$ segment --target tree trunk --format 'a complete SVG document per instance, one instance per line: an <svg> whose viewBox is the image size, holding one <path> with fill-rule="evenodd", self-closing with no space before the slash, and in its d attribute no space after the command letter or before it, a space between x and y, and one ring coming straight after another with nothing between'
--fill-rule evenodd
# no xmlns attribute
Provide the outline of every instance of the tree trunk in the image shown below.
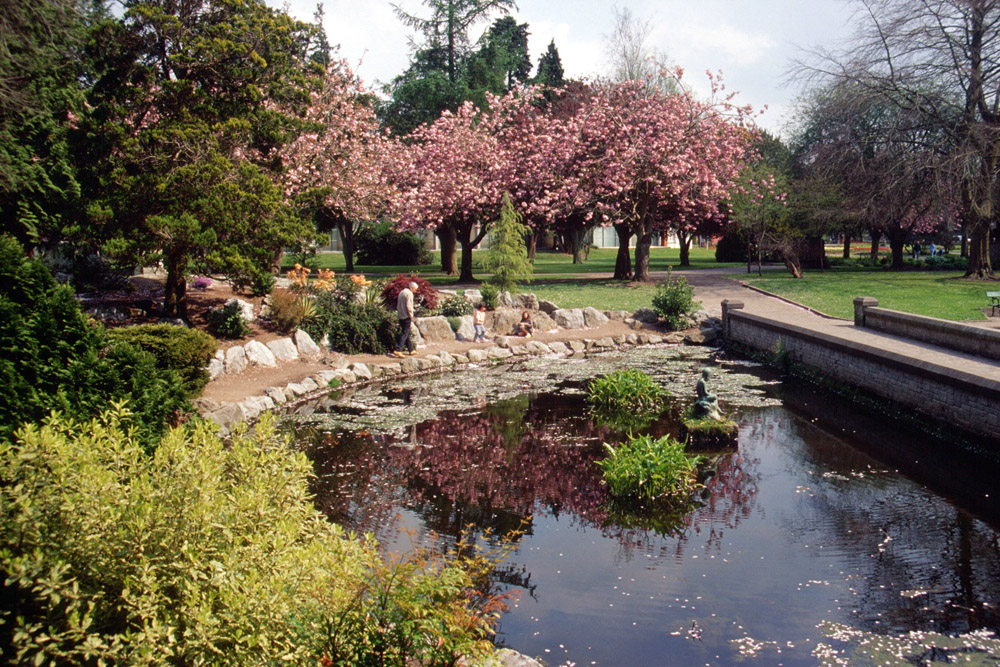
<svg viewBox="0 0 1000 667"><path fill-rule="evenodd" d="M637 242L635 252L635 275L634 279L639 282L650 282L649 269L649 261L652 236L651 232L647 232L637 235Z"/></svg>
<svg viewBox="0 0 1000 667"><path fill-rule="evenodd" d="M845 260L850 258L851 244L851 237L849 232L845 231L843 237L843 252L842 256ZM821 269L822 267L822 261L821 263Z"/></svg>
<svg viewBox="0 0 1000 667"><path fill-rule="evenodd" d="M168 254L166 258L167 275L166 279L164 301L164 316L171 318L180 318L187 321L186 282L185 271L188 262L186 255L180 255Z"/></svg>
<svg viewBox="0 0 1000 667"><path fill-rule="evenodd" d="M890 233L888 236L892 253L892 262L889 270L900 270L904 268L904 254L905 236L901 234L894 234Z"/></svg>
<svg viewBox="0 0 1000 667"><path fill-rule="evenodd" d="M993 279L993 273L989 251L989 221L980 220L972 224L971 235L969 242L969 262L965 277L976 279Z"/></svg>
<svg viewBox="0 0 1000 667"><path fill-rule="evenodd" d="M531 262L534 262L536 254L538 238L540 233L532 227L529 234L526 238L526 241L528 257Z"/></svg>
<svg viewBox="0 0 1000 667"><path fill-rule="evenodd" d="M794 279L798 279L802 278L801 264L799 258L795 253L789 252L785 252L783 255L783 260L787 269Z"/></svg>
<svg viewBox="0 0 1000 667"><path fill-rule="evenodd" d="M450 276L458 274L457 256L456 249L456 233L451 224L445 224L434 231L439 239L441 247L441 271Z"/></svg>
<svg viewBox="0 0 1000 667"><path fill-rule="evenodd" d="M691 241L694 235L690 233L677 230L677 235L680 247L679 252L679 258L680 266L685 267L690 266L690 247Z"/></svg>
<svg viewBox="0 0 1000 667"><path fill-rule="evenodd" d="M355 252L354 229L354 222L342 218L337 221L337 228L341 236L342 250L345 260L345 271L349 273L354 272L353 256Z"/></svg>
<svg viewBox="0 0 1000 667"><path fill-rule="evenodd" d="M613 224L618 236L619 246L616 261L615 272L613 278L617 280L628 280L632 278L632 270L629 243L633 233L627 224Z"/></svg>
<svg viewBox="0 0 1000 667"><path fill-rule="evenodd" d="M462 248L459 278L459 282L464 282L475 283L479 282L473 277L473 251L485 236L487 227L484 225L481 229L479 234L473 239L472 235L473 223L462 224L455 232L455 235Z"/></svg>
<svg viewBox="0 0 1000 667"><path fill-rule="evenodd" d="M584 251L584 247L586 235L586 226L580 223L572 222L566 235L573 257L573 264L581 264L585 262Z"/></svg>
<svg viewBox="0 0 1000 667"><path fill-rule="evenodd" d="M880 230L870 229L871 240L870 257L872 261L877 261L882 234Z"/></svg>

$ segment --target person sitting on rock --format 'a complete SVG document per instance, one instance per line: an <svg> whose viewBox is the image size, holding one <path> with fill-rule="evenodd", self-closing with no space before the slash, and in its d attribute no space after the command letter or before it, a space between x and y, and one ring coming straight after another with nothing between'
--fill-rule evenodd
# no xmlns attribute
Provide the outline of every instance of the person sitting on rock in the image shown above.
<svg viewBox="0 0 1000 667"><path fill-rule="evenodd" d="M529 311L525 310L522 314L521 320L515 324L514 331L513 330L514 335L522 337L529 337L533 334L534 326Z"/></svg>

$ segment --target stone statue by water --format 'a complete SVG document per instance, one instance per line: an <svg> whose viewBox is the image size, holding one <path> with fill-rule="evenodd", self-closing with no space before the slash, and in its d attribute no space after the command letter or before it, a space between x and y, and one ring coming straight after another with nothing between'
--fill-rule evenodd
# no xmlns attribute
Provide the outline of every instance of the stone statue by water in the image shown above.
<svg viewBox="0 0 1000 667"><path fill-rule="evenodd" d="M719 421L724 419L718 404L717 398L715 395L708 392L707 383L711 376L711 369L707 367L703 369L700 379L697 382L696 389L698 397L693 407L692 417L696 419L711 419Z"/></svg>

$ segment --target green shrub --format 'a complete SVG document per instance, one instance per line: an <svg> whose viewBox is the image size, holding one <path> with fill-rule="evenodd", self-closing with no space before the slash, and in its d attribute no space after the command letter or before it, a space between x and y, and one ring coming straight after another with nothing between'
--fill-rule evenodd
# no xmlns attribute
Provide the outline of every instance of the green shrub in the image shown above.
<svg viewBox="0 0 1000 667"><path fill-rule="evenodd" d="M389 221L383 221L371 226L367 226L357 231L354 237L356 262L360 265L430 265L431 257L422 239L413 232L397 232Z"/></svg>
<svg viewBox="0 0 1000 667"><path fill-rule="evenodd" d="M243 318L239 304L234 301L219 308L215 308L208 311L207 315L209 331L217 337L231 339L240 339L249 334L250 329Z"/></svg>
<svg viewBox="0 0 1000 667"><path fill-rule="evenodd" d="M256 272L250 278L249 290L251 295L259 297L265 296L271 293L276 283L276 277L269 272Z"/></svg>
<svg viewBox="0 0 1000 667"><path fill-rule="evenodd" d="M461 317L453 317L447 317L448 324L453 332L457 332L461 328L462 322Z"/></svg>
<svg viewBox="0 0 1000 667"><path fill-rule="evenodd" d="M604 480L614 498L669 505L686 502L698 485L696 475L699 457L686 455L683 444L667 436L657 439L647 435L631 438L617 449L605 443L607 457L598 462L602 470Z"/></svg>
<svg viewBox="0 0 1000 667"><path fill-rule="evenodd" d="M381 292L383 302L388 309L395 311L397 306L397 299L400 292L407 287L409 282L415 282L418 286L417 291L414 295L414 307L421 306L428 311L432 311L437 307L438 293L427 280L413 275L408 276L400 274L386 283Z"/></svg>
<svg viewBox="0 0 1000 667"><path fill-rule="evenodd" d="M593 379L587 386L588 400L595 409L608 412L646 413L660 410L667 392L641 370L634 369L613 372L608 375Z"/></svg>
<svg viewBox="0 0 1000 667"><path fill-rule="evenodd" d="M437 308L437 312L441 315L448 317L459 317L472 314L473 310L471 302L463 296L451 295L446 298Z"/></svg>
<svg viewBox="0 0 1000 667"><path fill-rule="evenodd" d="M39 421L55 409L74 418L87 419L106 409L109 400L130 399L135 411L134 421L144 444L152 445L169 422L190 408L180 377L174 371L159 369L153 356L128 344L107 338L104 329L87 318L69 287L58 285L41 261L25 258L18 243L9 237L0 236L0 387L0 440L7 438L23 423Z"/></svg>
<svg viewBox="0 0 1000 667"><path fill-rule="evenodd" d="M150 324L113 329L107 332L108 339L116 343L128 343L152 355L158 368L173 370L181 377L187 395L193 397L199 395L210 379L206 367L218 347L216 340L205 332L169 324L155 325Z"/></svg>
<svg viewBox="0 0 1000 667"><path fill-rule="evenodd" d="M698 310L698 303L694 299L694 288L688 284L685 278L681 277L673 280L670 269L668 269L667 277L658 287L652 301L653 308L666 323L669 329L676 330L689 326L689 316Z"/></svg>
<svg viewBox="0 0 1000 667"><path fill-rule="evenodd" d="M480 288L480 292L483 302L489 310L494 310L498 307L500 290L495 286L488 284L483 284Z"/></svg>
<svg viewBox="0 0 1000 667"><path fill-rule="evenodd" d="M352 539L315 509L308 486L312 464L277 437L271 417L263 417L251 435L239 429L226 444L202 421L170 432L153 455L145 455L128 430L128 411L120 407L87 424L59 418L23 430L16 444L0 443L0 566L5 604L0 612L0 643L10 664L222 665L393 664L453 664L459 652L478 662L492 647L486 636L497 612L496 605L472 606L470 594L486 562L430 556L408 565L382 562L374 544Z"/></svg>
<svg viewBox="0 0 1000 667"><path fill-rule="evenodd" d="M338 304L320 299L316 315L303 320L302 327L314 340L319 341L325 334L328 338L330 349L346 354L382 354L393 348L399 329L398 321L395 312L390 312L379 304L358 303Z"/></svg>

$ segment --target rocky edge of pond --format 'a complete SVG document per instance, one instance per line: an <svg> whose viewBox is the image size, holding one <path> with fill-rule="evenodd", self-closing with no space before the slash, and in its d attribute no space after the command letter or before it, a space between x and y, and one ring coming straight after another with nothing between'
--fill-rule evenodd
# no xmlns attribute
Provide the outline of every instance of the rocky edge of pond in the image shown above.
<svg viewBox="0 0 1000 667"><path fill-rule="evenodd" d="M297 330L293 335L264 342L254 340L218 351L207 368L212 379L239 374L253 368L274 368L285 363L307 358L329 367L282 386L267 386L262 393L246 396L240 401L221 402L205 397L195 400L196 407L203 416L218 423L224 436L239 422L253 422L263 411L294 407L334 388L364 384L390 377L462 369L471 365L508 363L532 356L573 356L641 345L672 344L712 344L720 337L722 321L716 313L701 310L693 316L692 327L683 331L663 332L658 328L658 316L652 309L642 308L636 311L600 311L594 308L561 309L551 302L540 301L532 294L519 294L513 297L506 293L501 296L501 307L488 314L487 327L492 331L511 331L525 309L530 311L537 330L541 334L601 328L611 322L620 322L629 328L630 333L592 338L542 341L531 338L497 335L490 346L454 353L441 349L428 354L397 359L389 357L382 363L367 363L326 349L325 340L317 344L304 330ZM446 316L416 317L412 331L417 345L424 348L462 341L471 341L474 334L471 315L461 316L459 329L453 331ZM252 320L255 316L251 304L243 302L244 319ZM466 296L474 303L478 293L474 290L466 290Z"/></svg>

